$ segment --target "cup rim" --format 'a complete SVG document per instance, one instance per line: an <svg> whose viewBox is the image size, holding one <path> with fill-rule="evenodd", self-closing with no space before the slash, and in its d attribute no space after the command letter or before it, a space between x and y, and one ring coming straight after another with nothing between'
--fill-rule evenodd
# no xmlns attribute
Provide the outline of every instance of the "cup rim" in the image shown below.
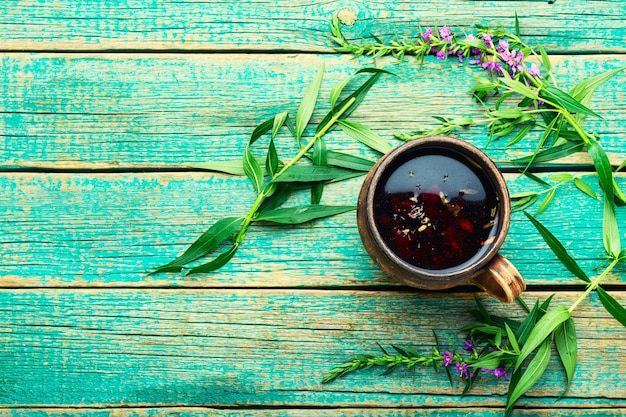
<svg viewBox="0 0 626 417"><path fill-rule="evenodd" d="M504 242L510 225L511 205L509 192L503 175L496 165L482 150L467 142L454 137L438 135L416 139L401 145L382 157L372 169L370 173L370 180L363 183L367 189L365 195L366 199L365 204L362 208L365 212L365 216L370 235L379 250L394 264L394 269L399 268L402 272L401 279L405 280L409 277L428 282L428 286L435 285L443 287L449 287L458 283L468 281L485 268L498 252ZM387 246L379 232L374 217L374 199L375 191L382 177L387 173L387 169L399 159L421 148L437 148L443 147L460 153L476 163L483 170L497 192L500 203L500 219L498 223L498 229L493 243L483 256L473 263L452 271L445 269L440 271L421 268L411 264L401 258Z"/></svg>

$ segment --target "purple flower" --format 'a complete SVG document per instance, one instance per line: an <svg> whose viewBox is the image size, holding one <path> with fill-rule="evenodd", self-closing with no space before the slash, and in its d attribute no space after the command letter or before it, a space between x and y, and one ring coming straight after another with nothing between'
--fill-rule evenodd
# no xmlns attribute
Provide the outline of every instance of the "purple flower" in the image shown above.
<svg viewBox="0 0 626 417"><path fill-rule="evenodd" d="M447 53L445 51L441 50L436 53L436 56L438 60L442 60L447 57Z"/></svg>
<svg viewBox="0 0 626 417"><path fill-rule="evenodd" d="M508 42L504 40L500 39L502 40L499 40L499 45L498 52L502 52L508 50L509 46Z"/></svg>
<svg viewBox="0 0 626 417"><path fill-rule="evenodd" d="M492 34L483 34L482 37L482 39L485 43L488 48L493 48L493 42L492 44L493 36Z"/></svg>
<svg viewBox="0 0 626 417"><path fill-rule="evenodd" d="M503 74L502 69L502 63L498 62L490 61L486 61L481 64L483 68L483 69L490 70L496 72L501 75Z"/></svg>
<svg viewBox="0 0 626 417"><path fill-rule="evenodd" d="M521 62L524 58L524 54L520 51L515 50L511 51L506 50L501 52L501 57L504 62L508 65L510 69L513 74L517 71L523 71L524 69L521 64Z"/></svg>
<svg viewBox="0 0 626 417"><path fill-rule="evenodd" d="M456 369L460 376L466 378L464 379L468 379L473 376L473 373L469 373L468 371L468 367L466 363L457 362L455 366Z"/></svg>
<svg viewBox="0 0 626 417"><path fill-rule="evenodd" d="M493 373L496 378L505 378L507 381L509 378L508 374L506 370L507 369L502 368L497 368L493 370Z"/></svg>
<svg viewBox="0 0 626 417"><path fill-rule="evenodd" d="M532 76L536 76L539 77L540 75L540 71L536 64L532 63L530 63L530 67L528 68L527 69L527 73Z"/></svg>
<svg viewBox="0 0 626 417"><path fill-rule="evenodd" d="M451 42L452 40L451 32L450 29L445 26L439 28L439 34L442 39L446 41Z"/></svg>
<svg viewBox="0 0 626 417"><path fill-rule="evenodd" d="M430 27L427 27L425 32L421 35L424 40L429 44L431 43L431 39L432 31Z"/></svg>
<svg viewBox="0 0 626 417"><path fill-rule="evenodd" d="M471 340L467 339L464 342L464 350L468 351L472 351L476 346L475 345Z"/></svg>
<svg viewBox="0 0 626 417"><path fill-rule="evenodd" d="M454 357L453 353L446 351L443 354L443 356L442 365L447 366L451 365L453 361L453 357Z"/></svg>

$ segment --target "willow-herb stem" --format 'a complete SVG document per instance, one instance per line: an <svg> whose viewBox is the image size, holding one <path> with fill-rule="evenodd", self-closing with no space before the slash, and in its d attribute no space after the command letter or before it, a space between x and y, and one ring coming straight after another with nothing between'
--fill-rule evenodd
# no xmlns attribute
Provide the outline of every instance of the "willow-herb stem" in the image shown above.
<svg viewBox="0 0 626 417"><path fill-rule="evenodd" d="M311 149L317 140L321 139L338 119L347 111L349 107L353 105L357 98L352 97L327 123L305 146L301 148L297 155L281 168L281 170L274 175L271 180L258 195L249 212L244 219L243 223L234 241L234 245L238 246L243 240L248 227L253 220L256 213L259 207L265 198L275 191L276 179L297 162Z"/></svg>
<svg viewBox="0 0 626 417"><path fill-rule="evenodd" d="M610 265L600 274L596 280L589 284L585 292L576 300L572 306L568 308L569 312L572 313L583 300L594 290L598 287L601 282L612 269L620 262L620 258L616 256L612 261Z"/></svg>

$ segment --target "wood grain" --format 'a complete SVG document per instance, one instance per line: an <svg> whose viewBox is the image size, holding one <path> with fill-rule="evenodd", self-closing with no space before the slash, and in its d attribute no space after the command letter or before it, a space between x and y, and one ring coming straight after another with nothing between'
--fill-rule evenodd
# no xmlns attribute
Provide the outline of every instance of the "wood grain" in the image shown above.
<svg viewBox="0 0 626 417"><path fill-rule="evenodd" d="M251 206L254 194L247 178L207 173L86 174L6 173L0 176L0 287L89 287L112 286L154 287L169 286L202 287L315 287L397 285L375 266L363 248L357 230L354 212L299 226L253 226L240 250L227 266L213 274L188 276L177 274L145 275L150 269L170 261L219 218L234 215L245 215ZM583 195L570 183L559 190L551 206L538 217L563 243L589 274L605 260L602 239L602 203ZM509 234L501 253L517 266L530 285L581 284L559 262L524 216L517 212L513 217ZM355 204L362 178L328 185L322 201L326 204ZM512 192L545 189L516 175L506 175ZM615 284L625 284L624 268L618 268L608 280ZM626 229L625 208L617 208L622 235ZM585 181L601 196L596 176L584 176ZM308 194L300 193L288 204L308 204ZM621 189L626 189L626 175L617 175Z"/></svg>
<svg viewBox="0 0 626 417"><path fill-rule="evenodd" d="M405 292L282 290L115 290L4 290L0 292L3 330L0 334L0 372L2 376L1 407L101 407L188 406L221 407L239 406L340 407L469 407L503 407L506 385L485 377L466 397L460 398L461 387L450 388L444 372L434 376L431 368L418 368L414 373L401 369L387 377L378 377L379 370L366 370L322 386L319 382L324 372L359 353L378 351L377 343L410 346L427 353L434 344L432 328L446 344L463 342L456 329L472 320L466 312L474 307L471 294L423 295ZM626 407L626 388L622 376L626 370L626 331L604 311L594 295L574 312L580 350L575 382L560 402L555 402L566 379L555 356L542 380L519 405L523 407L559 408L582 407ZM523 317L522 307L485 300L486 308L513 319ZM570 305L578 293L559 293L553 303ZM538 296L545 299L546 293L529 293L524 297L531 303ZM624 304L626 292L614 292L614 296Z"/></svg>
<svg viewBox="0 0 626 417"><path fill-rule="evenodd" d="M267 50L330 51L329 22L332 14L343 11L346 23L356 20L351 28L346 28L347 35L358 39L374 34L385 37L396 34L414 36L418 26L447 25L464 33L473 33L475 24L497 26L502 25L513 31L515 13L519 15L523 35L530 41L542 43L550 50L563 51L624 52L623 25L626 13L623 1L603 2L520 2L511 8L497 1L471 2L457 0L440 3L423 0L390 2L357 0L346 2L322 1L318 2L281 0L270 2L248 0L239 2L205 1L147 2L140 0L124 0L108 3L92 0L81 1L80 6L71 0L57 0L51 3L34 0L0 2L0 14L4 17L0 22L0 48L4 50L221 50ZM600 26L597 21L600 16L603 20Z"/></svg>
<svg viewBox="0 0 626 417"><path fill-rule="evenodd" d="M328 110L328 98L331 87L360 68L373 65L369 59L352 60L345 56L253 54L206 54L194 55L158 54L0 54L0 169L93 169L185 168L198 163L240 159L247 140L256 125L282 110L296 110L305 89L322 63L326 65L325 80L313 123L317 123ZM437 126L432 116L467 116L483 120L482 108L473 102L467 90L478 71L456 64L431 61L421 69L414 61L401 64L391 58L378 62L398 75L382 77L352 118L365 124L396 145L393 135ZM585 121L588 130L598 133L614 164L620 164L626 157L622 138L626 135L625 73L621 73L598 89L591 107L604 117ZM585 55L554 58L556 73L562 87L569 88L586 78L610 70L626 66L626 57L622 55ZM502 165L514 158L534 152L539 136L538 132L516 146L507 149L505 140L493 142L486 151ZM337 130L328 136L329 148L372 157L378 157ZM482 125L472 129L459 131L455 135L486 148L488 137ZM293 150L293 141L286 133L278 138L280 155ZM561 162L575 164L590 164L587 156L579 155Z"/></svg>
<svg viewBox="0 0 626 417"><path fill-rule="evenodd" d="M374 407L367 408L343 407L323 408L269 408L261 409L247 408L243 410L200 407L125 408L86 409L80 408L39 408L27 410L21 409L10 409L0 410L0 417L29 417L35 414L41 417L162 417L174 415L182 417L203 417L207 416L218 417L264 416L278 417L297 416L306 417L310 416L365 417L396 417L413 416L436 417L469 417L473 416L486 417L501 417L504 411L502 407L487 408L483 407L459 408L448 408L406 407L391 409ZM614 407L596 409L579 407L575 409L558 409L558 415L564 417L594 416L621 417L626 413L626 408L618 408ZM518 409L515 410L514 416L554 416L555 409L542 408Z"/></svg>

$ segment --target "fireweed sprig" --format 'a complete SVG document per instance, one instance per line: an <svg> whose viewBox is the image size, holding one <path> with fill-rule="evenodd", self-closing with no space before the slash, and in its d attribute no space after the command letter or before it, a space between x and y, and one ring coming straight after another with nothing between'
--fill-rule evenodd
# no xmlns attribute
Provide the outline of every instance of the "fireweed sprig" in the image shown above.
<svg viewBox="0 0 626 417"><path fill-rule="evenodd" d="M626 249L622 250L616 215L616 202L624 206L626 198L613 177L613 168L596 134L588 133L582 125L586 118L600 116L589 108L594 90L624 69L620 68L582 81L568 92L558 89L548 56L540 45L536 52L520 39L519 22L516 17L516 34L477 25L478 34L459 38L446 25L436 29L426 28L414 39L393 40L387 43L373 35L374 42L353 45L344 38L338 18L334 16L330 26L337 51L375 58L391 55L401 60L408 55L415 55L420 63L430 54L440 60L452 57L487 71L487 76L476 76L476 83L471 89L472 96L485 108L483 119L435 117L442 127L395 136L403 140L412 140L435 134L448 134L459 128L481 123L486 124L489 132L489 142L509 136L508 146L518 143L536 129L542 131L533 154L511 162L526 164L523 174L545 187L544 191L532 191L513 195L513 208L518 211L526 210L544 195L536 214L542 212L554 198L557 188L572 180L580 191L595 199L597 195L582 178L568 174L555 174L547 181L527 171L532 164L546 162L586 150L594 165L604 196L603 241L608 265L595 279L591 279L553 234L529 213L524 213L562 264L576 277L585 283L586 289L568 308L562 305L550 308L551 297L531 309L520 299L528 314L522 322L490 315L477 299L478 310L474 315L478 321L461 329L466 335L465 347L471 348L471 356L462 357L454 350L441 350L438 342L431 355L421 355L411 349L394 347L398 355L362 355L331 370L322 380L326 383L355 370L383 365L389 371L400 365L411 367L417 364L431 365L436 369L445 368L452 383L450 368L453 364L457 374L465 383L465 394L482 372L509 380L505 415L510 415L517 400L539 380L547 368L554 345L567 375L566 390L572 382L577 361L577 342L573 314L579 305L594 291L607 311L626 327L626 309L602 288L603 281L617 265L626 263ZM526 60L531 55L542 63L543 69ZM625 168L626 160L615 171ZM495 99L493 107L488 104Z"/></svg>

